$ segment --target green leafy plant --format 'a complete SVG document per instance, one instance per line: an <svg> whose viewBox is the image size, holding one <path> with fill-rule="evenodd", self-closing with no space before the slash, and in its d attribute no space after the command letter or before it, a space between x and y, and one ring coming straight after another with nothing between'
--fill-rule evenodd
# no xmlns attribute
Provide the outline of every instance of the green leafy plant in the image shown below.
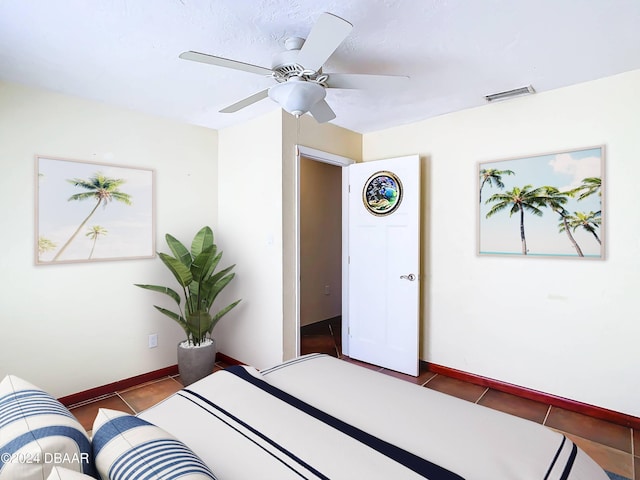
<svg viewBox="0 0 640 480"><path fill-rule="evenodd" d="M183 310L181 303L182 299L176 291L168 287L154 285L134 284L138 287L166 294L176 302L179 309L179 313L154 305L156 309L169 317L180 325L186 333L188 342L194 345L199 345L211 335L213 329L219 320L237 305L242 300L237 300L212 315L211 311L215 300L218 295L231 281L235 277L235 273L230 273L235 264L217 272L216 269L222 256L222 252L218 252L214 240L213 232L210 227L203 227L193 238L190 252L179 240L167 233L165 238L173 256L163 253L158 253L159 257L172 273L182 289L185 301Z"/></svg>

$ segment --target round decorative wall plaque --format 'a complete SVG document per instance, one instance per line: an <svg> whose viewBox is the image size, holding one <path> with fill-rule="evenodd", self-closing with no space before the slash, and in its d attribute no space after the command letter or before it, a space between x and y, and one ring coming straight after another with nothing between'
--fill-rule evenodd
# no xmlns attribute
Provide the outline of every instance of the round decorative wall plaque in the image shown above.
<svg viewBox="0 0 640 480"><path fill-rule="evenodd" d="M391 214L397 209L401 202L403 192L401 183L399 179L394 173L387 171L380 171L373 174L366 182L363 189L363 202L367 210L374 215L382 216Z"/></svg>

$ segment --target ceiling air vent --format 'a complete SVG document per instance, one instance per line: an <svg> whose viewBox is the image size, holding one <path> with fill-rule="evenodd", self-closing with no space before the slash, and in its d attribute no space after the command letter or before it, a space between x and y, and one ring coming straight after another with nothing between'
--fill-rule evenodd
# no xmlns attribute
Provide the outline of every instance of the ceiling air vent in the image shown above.
<svg viewBox="0 0 640 480"><path fill-rule="evenodd" d="M487 102L492 102L505 100L520 96L529 95L535 93L534 88L530 85L528 86L502 92L486 95L485 98Z"/></svg>

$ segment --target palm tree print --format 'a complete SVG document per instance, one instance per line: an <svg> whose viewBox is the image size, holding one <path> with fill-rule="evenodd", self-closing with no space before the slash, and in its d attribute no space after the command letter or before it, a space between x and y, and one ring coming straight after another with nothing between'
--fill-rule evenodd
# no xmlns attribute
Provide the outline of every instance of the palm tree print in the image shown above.
<svg viewBox="0 0 640 480"><path fill-rule="evenodd" d="M546 200L545 202L547 206L556 212L560 215L560 226L561 224L560 232L565 231L570 242L576 251L579 257L585 257L580 247L570 231L567 217L568 213L564 207L571 195L570 193L565 193L561 192L555 187L545 186Z"/></svg>
<svg viewBox="0 0 640 480"><path fill-rule="evenodd" d="M108 231L104 228L98 225L93 225L95 226L90 227L88 232L84 235L93 240L91 250L88 259L91 259L93 255L98 238L102 235L107 235Z"/></svg>
<svg viewBox="0 0 640 480"><path fill-rule="evenodd" d="M599 230L603 230L604 222L600 225L600 215L604 216L603 155L603 147L590 147L583 149L571 150L481 163L476 171L477 178L476 197L480 199L478 225L478 254L483 255L516 255L591 258L603 258L605 239L597 243L591 239L603 237ZM510 218L517 213L519 218L520 236L515 236L515 218ZM509 212L509 216L495 213L502 210Z"/></svg>
<svg viewBox="0 0 640 480"><path fill-rule="evenodd" d="M51 240L45 237L41 236L40 236L38 240L38 250L39 256L46 252L53 250L57 247L57 244Z"/></svg>
<svg viewBox="0 0 640 480"><path fill-rule="evenodd" d="M560 226L560 231L572 229L574 233L579 227L592 234L598 243L601 245L601 241L596 231L601 226L601 211L595 212L592 211L588 213L580 212L575 212L565 217L565 221Z"/></svg>
<svg viewBox="0 0 640 480"><path fill-rule="evenodd" d="M59 258L97 210L100 205L106 208L106 205L114 200L121 202L127 205L131 205L131 198L129 194L122 192L118 189L126 180L106 177L102 173L98 172L87 180L83 179L69 179L67 181L75 186L86 190L85 192L72 195L67 201L74 201L93 200L96 202L94 207L67 241L57 253L53 259L54 262Z"/></svg>
<svg viewBox="0 0 640 480"><path fill-rule="evenodd" d="M508 208L510 216L519 212L520 222L520 235L523 255L527 255L528 250L527 248L524 224L524 215L525 211L537 216L542 216L543 213L540 207L546 207L547 192L545 187L533 188L531 184L523 187L515 187L510 191L503 193L498 193L491 196L485 203L495 203L486 215L486 219L499 212Z"/></svg>
<svg viewBox="0 0 640 480"><path fill-rule="evenodd" d="M479 190L479 202L482 203L482 191L485 183L492 187L494 183L498 188L503 189L505 186L502 180L502 175L514 175L514 172L511 170L487 169L480 169L480 176L481 182Z"/></svg>
<svg viewBox="0 0 640 480"><path fill-rule="evenodd" d="M573 195L580 193L577 200L582 200L596 193L601 197L601 177L589 177L583 179L581 185L573 190L572 191Z"/></svg>

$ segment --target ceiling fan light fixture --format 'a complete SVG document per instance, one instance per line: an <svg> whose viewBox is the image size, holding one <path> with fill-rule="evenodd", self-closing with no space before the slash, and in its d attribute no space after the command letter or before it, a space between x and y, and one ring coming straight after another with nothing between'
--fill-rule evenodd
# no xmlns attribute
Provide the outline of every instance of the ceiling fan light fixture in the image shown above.
<svg viewBox="0 0 640 480"><path fill-rule="evenodd" d="M530 85L527 86L497 93L486 95L485 98L487 102L492 102L505 100L520 96L529 95L535 93L535 89Z"/></svg>
<svg viewBox="0 0 640 480"><path fill-rule="evenodd" d="M282 107L286 111L293 115L298 116L302 115L309 111L314 105L325 98L326 94L325 88L316 83L303 80L296 77L291 77L287 82L278 84L269 89L268 96Z"/></svg>

